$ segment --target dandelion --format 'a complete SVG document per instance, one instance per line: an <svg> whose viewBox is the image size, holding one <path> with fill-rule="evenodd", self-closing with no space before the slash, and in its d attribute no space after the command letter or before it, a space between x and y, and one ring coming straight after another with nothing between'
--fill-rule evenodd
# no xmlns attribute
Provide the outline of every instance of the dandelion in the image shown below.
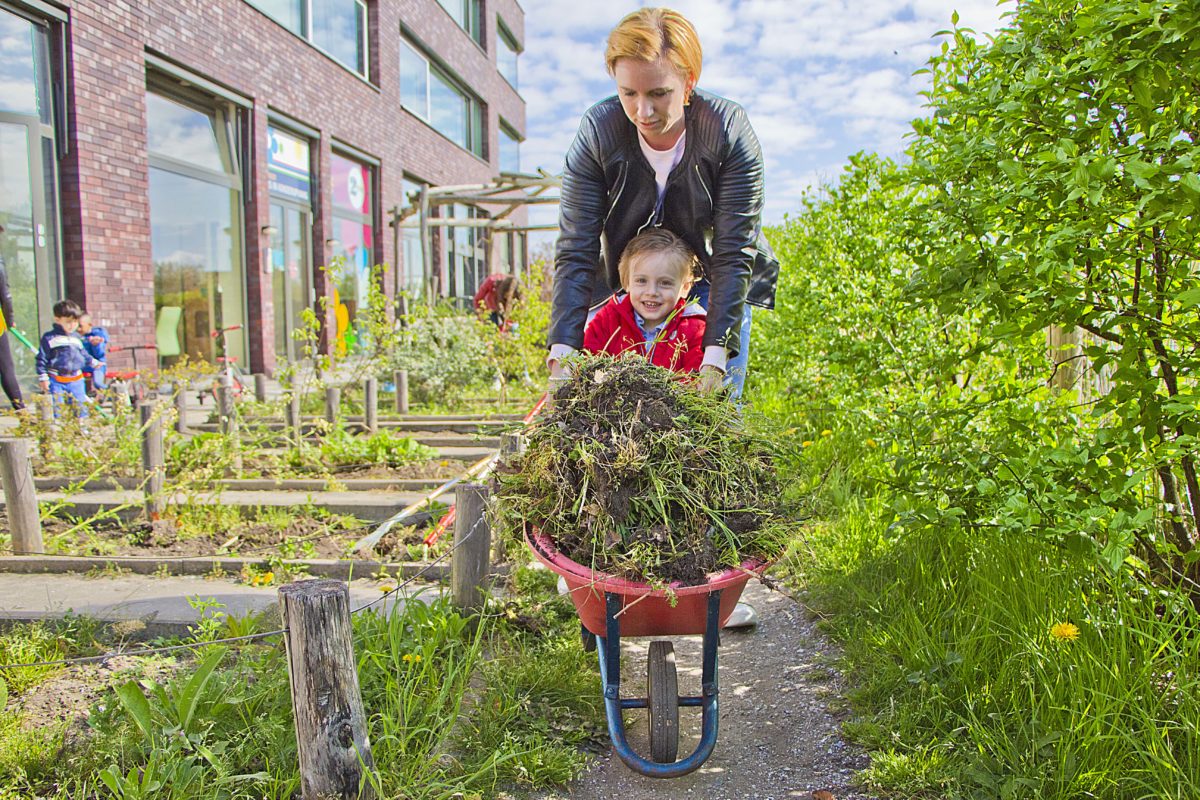
<svg viewBox="0 0 1200 800"><path fill-rule="evenodd" d="M1051 636L1057 641L1064 642L1068 642L1076 640L1080 634L1079 628L1075 625L1069 622L1060 622L1053 625L1050 629Z"/></svg>
<svg viewBox="0 0 1200 800"><path fill-rule="evenodd" d="M867 447L872 448L877 448L877 442L872 439L867 439L865 443Z"/></svg>
<svg viewBox="0 0 1200 800"><path fill-rule="evenodd" d="M411 663L413 659L413 655L408 653L407 653L402 656L402 660L407 663Z"/></svg>
<svg viewBox="0 0 1200 800"><path fill-rule="evenodd" d="M821 436L823 437L827 437L832 435L832 430L829 429L825 429L821 431Z"/></svg>
<svg viewBox="0 0 1200 800"><path fill-rule="evenodd" d="M388 584L384 584L379 587L380 593L386 594L394 590L395 586Z"/></svg>
<svg viewBox="0 0 1200 800"><path fill-rule="evenodd" d="M813 442L810 440L804 440L802 443L802 447L806 448L812 446Z"/></svg>
<svg viewBox="0 0 1200 800"><path fill-rule="evenodd" d="M402 660L407 663L413 664L421 662L422 657L418 654L406 653L402 656Z"/></svg>

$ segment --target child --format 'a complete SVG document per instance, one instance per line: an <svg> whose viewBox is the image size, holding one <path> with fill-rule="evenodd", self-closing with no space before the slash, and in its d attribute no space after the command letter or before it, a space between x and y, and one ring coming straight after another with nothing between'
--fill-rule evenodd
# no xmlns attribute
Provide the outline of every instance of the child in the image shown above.
<svg viewBox="0 0 1200 800"><path fill-rule="evenodd" d="M14 361L6 330L14 324L13 300L3 257L0 254L0 384L15 410L19 411L25 408ZM5 228L0 225L0 233Z"/></svg>
<svg viewBox="0 0 1200 800"><path fill-rule="evenodd" d="M85 350L82 339L75 334L83 310L72 300L61 300L53 306L55 323L52 329L42 335L36 359L36 366L41 387L44 392L48 391L58 405L57 395L63 396L63 401L75 406L80 416L86 416L83 370L89 365L94 366L91 358Z"/></svg>
<svg viewBox="0 0 1200 800"><path fill-rule="evenodd" d="M78 325L78 332L82 336L85 350L92 360L92 365L84 368L84 375L90 378L93 390L97 392L103 391L107 388L106 375L106 356L109 343L109 337L105 328L93 325L89 314L85 311L79 318Z"/></svg>
<svg viewBox="0 0 1200 800"><path fill-rule="evenodd" d="M614 355L633 350L645 355L653 364L680 372L695 372L701 368L706 317L703 307L685 302L694 279L695 255L682 239L665 228L651 228L633 238L626 247L619 263L619 275L625 294L613 296L587 325L584 334L584 349L589 352L606 352Z"/></svg>

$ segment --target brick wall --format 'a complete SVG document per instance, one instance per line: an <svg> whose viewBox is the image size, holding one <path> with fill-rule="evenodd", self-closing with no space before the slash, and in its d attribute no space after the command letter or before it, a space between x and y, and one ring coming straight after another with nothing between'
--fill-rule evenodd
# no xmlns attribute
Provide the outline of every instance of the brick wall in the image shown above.
<svg viewBox="0 0 1200 800"><path fill-rule="evenodd" d="M318 292L330 291L320 278L332 221L328 197L331 152L341 142L380 160L375 198L375 262L396 263L386 210L405 204L401 183L405 173L434 184L485 182L499 170L496 140L500 116L522 133L525 125L524 102L495 69L497 13L520 41L524 35L523 12L514 0L483 1L486 50L477 45L434 0L369 0L370 81L356 75L243 0L67 0L71 22L67 28L69 120L66 129L70 153L62 166L64 253L68 293L109 324L114 339L122 343L154 341L154 272L150 250L145 101L145 53L152 53L244 97L253 107L245 113L243 129L248 140L243 165L250 182L244 197L247 310L252 368L259 371L275 363L271 282L262 271L265 242L260 230L269 223L266 145L269 112L278 112L320 133L312 144L319 191L315 199L312 249ZM399 105L399 45L402 24L485 102L488 154L486 161L458 147Z"/></svg>

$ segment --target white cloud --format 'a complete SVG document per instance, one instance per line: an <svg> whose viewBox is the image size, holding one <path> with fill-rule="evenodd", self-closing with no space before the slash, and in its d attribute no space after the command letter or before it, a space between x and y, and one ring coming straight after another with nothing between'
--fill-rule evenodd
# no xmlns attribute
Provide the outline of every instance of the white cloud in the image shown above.
<svg viewBox="0 0 1200 800"><path fill-rule="evenodd" d="M951 28L951 14L957 9L960 25L984 34L996 31L1012 2L995 5L992 0L676 0L670 4L694 22L706 51L701 87L744 104L762 143L767 169L766 221L778 221L788 211L795 211L806 187L836 179L850 154L865 149L893 156L903 151L911 119L925 113L920 92L928 86L928 76L913 76L941 46L937 31ZM593 0L526 0L526 48L522 64L522 92L527 102L527 138L522 151L523 165L558 172L582 111L613 92L612 83L603 65L604 38L624 14L648 2L614 5ZM539 221L554 220L553 209L539 209Z"/></svg>

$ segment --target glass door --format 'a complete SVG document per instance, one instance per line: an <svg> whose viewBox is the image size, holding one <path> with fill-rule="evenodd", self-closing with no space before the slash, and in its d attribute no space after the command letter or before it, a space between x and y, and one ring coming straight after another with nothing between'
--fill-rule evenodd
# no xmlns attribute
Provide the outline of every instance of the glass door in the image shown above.
<svg viewBox="0 0 1200 800"><path fill-rule="evenodd" d="M271 265L276 356L294 363L302 357L301 345L293 336L293 332L303 327L303 311L313 303L311 284L311 212L288 204L272 203L270 209L270 224L272 228L269 257Z"/></svg>

